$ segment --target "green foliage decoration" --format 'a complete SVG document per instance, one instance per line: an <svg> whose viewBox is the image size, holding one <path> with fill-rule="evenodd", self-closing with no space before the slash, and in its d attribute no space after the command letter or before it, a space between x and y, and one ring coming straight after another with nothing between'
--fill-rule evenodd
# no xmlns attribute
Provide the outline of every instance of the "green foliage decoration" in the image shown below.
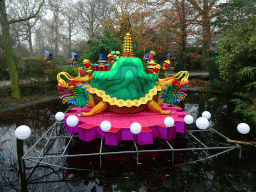
<svg viewBox="0 0 256 192"><path fill-rule="evenodd" d="M84 53L84 55L80 58L84 59L88 59L92 64L97 62L99 59L99 54L102 53L105 55L105 56L107 60L107 56L111 51L115 50L114 51L122 50L122 40L119 38L114 36L109 30L106 29L105 28L102 36L97 36L96 38L90 39L87 43L87 48Z"/></svg>

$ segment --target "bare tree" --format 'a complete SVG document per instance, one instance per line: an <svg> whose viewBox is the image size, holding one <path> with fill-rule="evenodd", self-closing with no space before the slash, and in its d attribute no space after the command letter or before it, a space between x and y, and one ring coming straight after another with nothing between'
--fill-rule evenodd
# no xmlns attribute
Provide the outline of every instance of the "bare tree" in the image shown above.
<svg viewBox="0 0 256 192"><path fill-rule="evenodd" d="M93 38L100 34L101 30L101 21L104 17L108 11L108 2L105 0L89 0L85 1L81 1L77 2L76 6L75 6L78 12L79 13L77 18L79 25L83 30L83 33L85 33L85 36L89 39Z"/></svg>
<svg viewBox="0 0 256 192"><path fill-rule="evenodd" d="M39 19L39 13L35 18L21 22L15 24L19 26L11 26L11 30L15 31L18 37L18 39L17 39L19 44L25 40L28 42L29 46L30 56L34 55L33 54L32 37L32 29L35 25ZM9 15L13 15L17 17L28 17L30 13L30 10L35 8L35 3L32 8L31 3L31 1L27 0L19 0L13 5L9 7ZM17 9L17 7L20 7L20 9Z"/></svg>
<svg viewBox="0 0 256 192"><path fill-rule="evenodd" d="M12 97L19 99L20 99L20 95L19 80L15 62L14 60L14 56L11 45L10 40L10 35L9 30L10 24L29 20L36 17L40 10L44 2L44 0L42 2L39 6L37 11L34 14L34 11L29 14L29 16L21 18L8 18L7 12L6 11L5 0L0 0L0 22L2 30L3 39L4 51L7 57L7 61L12 87Z"/></svg>

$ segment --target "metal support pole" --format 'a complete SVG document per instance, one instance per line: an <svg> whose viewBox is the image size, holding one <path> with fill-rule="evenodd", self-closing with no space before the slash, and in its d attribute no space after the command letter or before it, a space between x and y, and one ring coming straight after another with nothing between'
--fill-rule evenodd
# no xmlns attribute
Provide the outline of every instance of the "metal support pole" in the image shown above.
<svg viewBox="0 0 256 192"><path fill-rule="evenodd" d="M137 162L137 176L138 174L138 150L135 140L134 143L136 149L137 155L137 160L136 158Z"/></svg>
<svg viewBox="0 0 256 192"><path fill-rule="evenodd" d="M241 159L242 153L242 147L240 147L239 152L239 161Z"/></svg>
<svg viewBox="0 0 256 192"><path fill-rule="evenodd" d="M174 151L172 151L172 163L174 163ZM166 140L165 140L171 149L173 149L173 148L170 143Z"/></svg>
<svg viewBox="0 0 256 192"><path fill-rule="evenodd" d="M25 163L23 159L21 158L23 155L23 140L21 140L17 138L16 140L17 154L18 158L19 172L21 179L21 185L22 191L26 192L28 191L27 187L27 183L25 169Z"/></svg>
<svg viewBox="0 0 256 192"><path fill-rule="evenodd" d="M73 133L67 145L62 154L62 156L63 156L67 149L69 144L70 144L71 141L74 136L74 133Z"/></svg>
<svg viewBox="0 0 256 192"><path fill-rule="evenodd" d="M101 142L100 151L100 170L102 167L102 156L101 158L102 148L103 138L101 138Z"/></svg>

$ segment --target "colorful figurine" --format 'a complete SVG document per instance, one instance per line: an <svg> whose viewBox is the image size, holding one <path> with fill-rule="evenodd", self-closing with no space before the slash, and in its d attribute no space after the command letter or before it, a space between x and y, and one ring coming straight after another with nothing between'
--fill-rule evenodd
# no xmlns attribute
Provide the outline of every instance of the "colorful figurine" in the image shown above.
<svg viewBox="0 0 256 192"><path fill-rule="evenodd" d="M72 52L72 56L71 60L72 66L76 67L76 64L78 59L78 55L74 52Z"/></svg>
<svg viewBox="0 0 256 192"><path fill-rule="evenodd" d="M50 52L46 50L44 51L45 55L44 60L48 60L47 61L49 64L53 58L53 54L52 53L48 53Z"/></svg>
<svg viewBox="0 0 256 192"><path fill-rule="evenodd" d="M155 53L154 51L150 51L150 53L148 57L149 61L152 60L153 60L153 55L154 57Z"/></svg>
<svg viewBox="0 0 256 192"><path fill-rule="evenodd" d="M90 70L91 69L91 65L88 59L84 59L83 62L83 63L87 70Z"/></svg>
<svg viewBox="0 0 256 192"><path fill-rule="evenodd" d="M109 54L107 55L109 56L107 56L110 62L113 63L114 62L114 58L113 55Z"/></svg>
<svg viewBox="0 0 256 192"><path fill-rule="evenodd" d="M163 69L166 70L167 70L167 69L170 65L170 61L169 60L165 60L163 65Z"/></svg>
<svg viewBox="0 0 256 192"><path fill-rule="evenodd" d="M168 53L168 58L170 61L172 57L172 53Z"/></svg>
<svg viewBox="0 0 256 192"><path fill-rule="evenodd" d="M99 60L105 60L105 55L102 53L100 53L100 57Z"/></svg>

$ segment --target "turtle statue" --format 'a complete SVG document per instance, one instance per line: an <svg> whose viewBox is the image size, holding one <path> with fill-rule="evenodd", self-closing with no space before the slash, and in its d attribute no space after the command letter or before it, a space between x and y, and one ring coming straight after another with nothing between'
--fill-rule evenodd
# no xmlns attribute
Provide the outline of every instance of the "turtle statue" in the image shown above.
<svg viewBox="0 0 256 192"><path fill-rule="evenodd" d="M164 103L168 103L170 104L176 101L178 102L182 100L187 96L182 88L186 87L189 83L188 78L188 71L182 71L178 73L173 77L169 77L162 79L159 78L158 74L149 74L145 72L142 61L138 58L134 57L120 57L115 63L109 71L94 71L92 75L83 77L71 77L67 72L62 72L57 75L58 83L58 88L65 91L60 93L64 94L61 98L63 103L69 103L77 105L79 107L87 106L93 109L89 113L81 112L81 116L93 116L101 113L105 111L109 111L117 114L121 113L132 114L148 109L161 114L168 114L173 113L169 110L163 110L160 106ZM62 74L72 83L68 83L61 78Z"/></svg>

